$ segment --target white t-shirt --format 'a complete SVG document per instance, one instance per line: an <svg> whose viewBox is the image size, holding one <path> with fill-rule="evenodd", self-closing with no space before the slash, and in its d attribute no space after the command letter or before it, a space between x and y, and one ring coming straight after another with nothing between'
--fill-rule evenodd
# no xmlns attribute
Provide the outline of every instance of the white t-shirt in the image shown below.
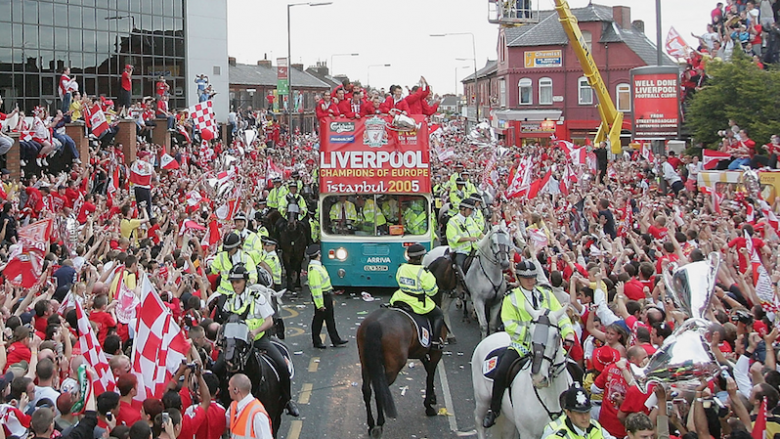
<svg viewBox="0 0 780 439"><path fill-rule="evenodd" d="M48 399L55 405L54 409L56 415L60 415L60 414L56 407L57 400L60 396L60 392L48 386L44 387L35 386L35 400L29 404L34 407L40 400L44 399Z"/></svg>

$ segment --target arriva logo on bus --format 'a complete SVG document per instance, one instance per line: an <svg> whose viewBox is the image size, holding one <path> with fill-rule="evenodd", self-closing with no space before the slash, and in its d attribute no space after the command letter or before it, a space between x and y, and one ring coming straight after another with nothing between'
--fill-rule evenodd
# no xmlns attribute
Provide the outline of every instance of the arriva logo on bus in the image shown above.
<svg viewBox="0 0 780 439"><path fill-rule="evenodd" d="M329 153L320 153L320 169L327 169L340 168L367 169L384 168L388 163L391 168L428 168L429 164L423 161L423 155L422 151L391 152L385 151L333 151Z"/></svg>

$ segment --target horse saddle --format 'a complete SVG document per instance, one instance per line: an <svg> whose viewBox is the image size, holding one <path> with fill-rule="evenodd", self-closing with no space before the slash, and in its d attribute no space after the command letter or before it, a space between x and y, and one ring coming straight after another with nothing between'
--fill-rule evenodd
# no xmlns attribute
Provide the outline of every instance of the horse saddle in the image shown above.
<svg viewBox="0 0 780 439"><path fill-rule="evenodd" d="M488 354L483 362L483 375L491 380L495 379L499 365L508 348L509 347L500 347L495 349ZM519 372L529 363L531 356L527 356L516 359L508 370L507 384L510 385Z"/></svg>
<svg viewBox="0 0 780 439"><path fill-rule="evenodd" d="M284 359L286 365L291 379L294 377L294 366L292 360L291 354L287 346L280 342L272 339L271 342L279 351ZM262 351L255 350L254 354L257 356L258 362L267 364L276 376L277 380L280 380L279 374L272 359L264 350Z"/></svg>
<svg viewBox="0 0 780 439"><path fill-rule="evenodd" d="M469 255L464 262L463 267L463 272L464 274L468 272L470 267L476 258L475 255L475 251L472 250Z"/></svg>
<svg viewBox="0 0 780 439"><path fill-rule="evenodd" d="M414 313L409 305L403 302L388 306L389 309L405 314L414 324L417 330L419 344L424 348L431 348L432 330L430 322L427 317Z"/></svg>

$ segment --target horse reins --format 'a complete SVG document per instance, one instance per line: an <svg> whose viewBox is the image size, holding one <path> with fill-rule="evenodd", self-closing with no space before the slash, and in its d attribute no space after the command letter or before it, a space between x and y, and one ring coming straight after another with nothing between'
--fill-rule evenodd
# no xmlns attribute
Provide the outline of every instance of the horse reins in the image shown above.
<svg viewBox="0 0 780 439"><path fill-rule="evenodd" d="M481 263L481 258L477 258L480 268L482 272L488 280L493 288L494 296L497 296L500 290L504 283L504 279L501 275L501 279L497 284L493 282L491 277L486 271L482 262ZM486 259L491 263L495 265L499 265L500 263L498 256L494 260L491 255L489 255L484 252L478 246L477 253L482 256ZM498 253L506 252L501 250L499 243L499 249ZM491 250L493 245L491 240Z"/></svg>

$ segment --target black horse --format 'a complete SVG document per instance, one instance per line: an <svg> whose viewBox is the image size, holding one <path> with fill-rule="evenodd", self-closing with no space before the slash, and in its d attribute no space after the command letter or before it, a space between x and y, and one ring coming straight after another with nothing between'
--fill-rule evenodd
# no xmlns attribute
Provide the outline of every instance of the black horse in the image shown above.
<svg viewBox="0 0 780 439"><path fill-rule="evenodd" d="M262 352L255 350L249 337L248 327L239 317L232 315L226 324L221 327L218 337L218 345L222 350L221 358L214 367L213 371L220 379L220 399L223 406L228 407L231 402L228 389L228 383L231 376L237 373L242 373L248 376L252 383L252 395L259 399L265 408L271 420L274 438L276 437L281 425L281 418L286 402L283 397L280 381L271 359Z"/></svg>
<svg viewBox="0 0 780 439"><path fill-rule="evenodd" d="M301 286L301 282L300 275L305 255L305 251L311 240L311 235L308 227L301 221L297 218L297 214L290 214L288 220L284 222L277 229L278 233L279 245L282 251L281 257L285 270L286 287L290 290L300 290Z"/></svg>

